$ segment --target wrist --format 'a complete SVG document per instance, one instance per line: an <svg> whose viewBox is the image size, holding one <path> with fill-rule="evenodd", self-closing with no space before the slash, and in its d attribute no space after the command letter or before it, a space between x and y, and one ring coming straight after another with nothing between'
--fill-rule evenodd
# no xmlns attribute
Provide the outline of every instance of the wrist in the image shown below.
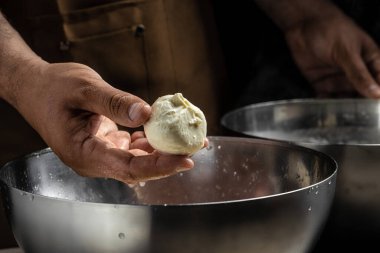
<svg viewBox="0 0 380 253"><path fill-rule="evenodd" d="M20 93L22 93L25 86L33 86L33 79L34 77L33 72L38 72L37 70L43 65L47 63L35 54L23 40L19 34L15 31L5 18L0 11L0 91L0 97L18 109L17 105L19 102Z"/></svg>
<svg viewBox="0 0 380 253"><path fill-rule="evenodd" d="M0 82L1 90L0 96L10 104L18 110L24 100L26 96L32 92L33 86L38 85L38 80L42 73L42 70L48 63L44 61L37 56L33 55L31 57L15 58L14 64L10 63L0 68Z"/></svg>

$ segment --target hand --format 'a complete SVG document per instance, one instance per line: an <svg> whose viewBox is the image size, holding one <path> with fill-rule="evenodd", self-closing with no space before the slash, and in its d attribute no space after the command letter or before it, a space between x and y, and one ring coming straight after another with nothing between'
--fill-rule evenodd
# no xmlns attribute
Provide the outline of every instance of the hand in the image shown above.
<svg viewBox="0 0 380 253"><path fill-rule="evenodd" d="M327 5L329 10L319 10L319 14L304 20L296 25L285 31L286 38L294 59L303 74L311 83L315 89L318 97L349 97L358 92L363 96L371 98L380 98L380 53L378 47L372 39L349 18L339 11L335 6Z"/></svg>
<svg viewBox="0 0 380 253"><path fill-rule="evenodd" d="M37 131L62 161L71 167L79 174L83 176L112 178L129 184L168 176L193 167L193 161L186 156L161 155L150 146L142 132L135 132L132 136L127 132L118 130L116 123L127 127L134 128L139 126L149 119L151 111L150 106L137 97L114 88L105 82L95 71L84 65L73 63L48 64L38 59L24 74L28 79L27 85L21 85L17 93L17 100L16 107L19 111Z"/></svg>

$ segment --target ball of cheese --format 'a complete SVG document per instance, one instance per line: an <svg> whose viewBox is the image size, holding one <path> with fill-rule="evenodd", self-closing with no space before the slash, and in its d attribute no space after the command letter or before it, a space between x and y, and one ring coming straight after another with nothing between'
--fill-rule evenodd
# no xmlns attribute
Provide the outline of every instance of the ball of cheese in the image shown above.
<svg viewBox="0 0 380 253"><path fill-rule="evenodd" d="M144 130L148 141L153 148L163 153L185 155L189 155L193 154L202 148L206 137L207 127L206 119L202 111L191 103L179 93L159 97L153 104L151 117L144 125Z"/></svg>

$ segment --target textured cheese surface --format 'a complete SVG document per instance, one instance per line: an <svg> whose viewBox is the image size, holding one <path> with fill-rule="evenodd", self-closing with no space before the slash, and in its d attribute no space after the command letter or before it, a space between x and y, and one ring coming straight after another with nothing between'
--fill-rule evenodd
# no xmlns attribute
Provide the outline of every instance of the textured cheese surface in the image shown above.
<svg viewBox="0 0 380 253"><path fill-rule="evenodd" d="M188 155L193 154L203 147L207 132L207 123L203 112L197 107L192 104L179 93L175 93L177 94L160 97L152 104L152 114L150 119L144 126L144 130L149 143L155 149L163 153Z"/></svg>

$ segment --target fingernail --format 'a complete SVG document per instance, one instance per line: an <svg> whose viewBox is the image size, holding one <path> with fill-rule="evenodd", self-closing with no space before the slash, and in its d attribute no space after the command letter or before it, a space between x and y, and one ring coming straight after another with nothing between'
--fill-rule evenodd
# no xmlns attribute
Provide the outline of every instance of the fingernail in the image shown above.
<svg viewBox="0 0 380 253"><path fill-rule="evenodd" d="M182 167L185 167L190 169L194 167L194 161L192 159L188 158L184 159L186 160L186 165Z"/></svg>
<svg viewBox="0 0 380 253"><path fill-rule="evenodd" d="M377 84L373 84L368 87L369 92L375 95L379 96L380 94L380 88Z"/></svg>
<svg viewBox="0 0 380 253"><path fill-rule="evenodd" d="M145 105L141 103L135 103L130 106L128 111L128 115L131 121L135 121L136 120L140 117L142 110Z"/></svg>

